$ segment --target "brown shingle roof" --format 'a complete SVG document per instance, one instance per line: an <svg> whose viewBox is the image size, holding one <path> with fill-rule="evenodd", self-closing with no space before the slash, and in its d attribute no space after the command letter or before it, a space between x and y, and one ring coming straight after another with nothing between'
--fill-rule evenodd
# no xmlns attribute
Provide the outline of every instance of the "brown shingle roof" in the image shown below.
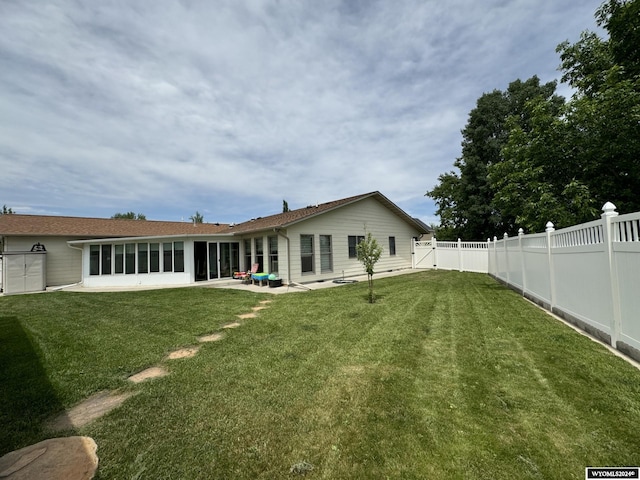
<svg viewBox="0 0 640 480"><path fill-rule="evenodd" d="M306 207L248 221L232 226L228 224L195 224L188 222L180 222L110 219L12 214L0 215L0 235L43 236L65 236L87 238L137 237L210 234L240 234L282 228L306 219L367 198L374 198L410 224L419 232L425 233L422 222L418 222L379 192L377 191Z"/></svg>
<svg viewBox="0 0 640 480"><path fill-rule="evenodd" d="M0 235L14 235L27 236L31 235L54 236L67 236L92 238L126 237L161 236L193 234L206 234L229 233L230 229L228 224L194 224L190 222L179 222L136 220L90 218L57 216L24 215L19 214L0 215Z"/></svg>
<svg viewBox="0 0 640 480"><path fill-rule="evenodd" d="M290 225L306 219L352 203L360 201L366 198L373 197L395 213L403 218L409 223L413 225L418 231L422 231L422 225L418 224L414 219L379 192L377 191L359 195L316 205L309 206L287 212L259 218L235 225L231 230L235 233L246 233L277 228L285 228Z"/></svg>

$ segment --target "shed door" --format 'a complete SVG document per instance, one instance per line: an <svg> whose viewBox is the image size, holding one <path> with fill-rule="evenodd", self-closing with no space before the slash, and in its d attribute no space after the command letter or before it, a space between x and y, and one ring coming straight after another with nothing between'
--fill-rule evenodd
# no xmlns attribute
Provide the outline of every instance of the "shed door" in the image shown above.
<svg viewBox="0 0 640 480"><path fill-rule="evenodd" d="M45 255L24 255L24 292L30 292L45 290L45 286L43 283L43 276Z"/></svg>
<svg viewBox="0 0 640 480"><path fill-rule="evenodd" d="M3 290L5 294L30 292L41 291L46 288L45 281L45 253L29 253L9 254L5 252L3 256L4 268L3 277Z"/></svg>

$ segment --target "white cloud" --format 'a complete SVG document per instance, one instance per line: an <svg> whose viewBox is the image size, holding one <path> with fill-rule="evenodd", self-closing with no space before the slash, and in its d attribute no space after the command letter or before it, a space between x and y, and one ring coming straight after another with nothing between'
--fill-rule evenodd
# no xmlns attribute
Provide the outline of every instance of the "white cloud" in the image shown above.
<svg viewBox="0 0 640 480"><path fill-rule="evenodd" d="M505 88L510 81L538 74L544 82L559 77L555 45L566 39L576 40L580 30L594 29L593 12L599 3L549 0L356 2L352 1L304 2L274 1L73 2L60 0L52 2L4 2L0 7L0 153L2 203L40 211L94 216L129 210L143 211L149 218L172 218L191 215L196 209L212 212L210 220L237 221L278 211L284 197L293 208L377 189L415 215L433 219L433 204L422 195L460 154L460 132L477 98L484 92Z"/></svg>

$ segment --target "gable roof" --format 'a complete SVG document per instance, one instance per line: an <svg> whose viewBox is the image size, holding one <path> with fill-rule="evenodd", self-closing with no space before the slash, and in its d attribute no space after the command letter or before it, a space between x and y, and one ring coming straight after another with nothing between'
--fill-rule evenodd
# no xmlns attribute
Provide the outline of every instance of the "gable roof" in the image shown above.
<svg viewBox="0 0 640 480"><path fill-rule="evenodd" d="M93 238L160 236L206 234L229 233L229 224L196 224L189 222L177 222L121 219L109 219L57 216L26 215L18 214L5 214L0 216L0 235L25 236L64 236Z"/></svg>
<svg viewBox="0 0 640 480"><path fill-rule="evenodd" d="M271 230L275 228L286 228L291 225L310 218L336 209L351 204L361 201L367 198L374 198L388 208L394 213L399 216L421 233L428 233L429 231L422 222L418 222L401 209L378 191L368 193L320 204L306 207L265 217L262 217L238 224L232 227L234 234L255 232L265 230Z"/></svg>
<svg viewBox="0 0 640 480"><path fill-rule="evenodd" d="M23 236L54 236L77 237L86 239L97 238L145 237L184 235L231 234L235 235L287 227L310 218L369 198L373 198L403 219L420 233L428 233L429 229L424 223L410 216L378 191L367 193L273 215L254 219L234 225L182 222L74 217L13 214L0 215L0 235Z"/></svg>

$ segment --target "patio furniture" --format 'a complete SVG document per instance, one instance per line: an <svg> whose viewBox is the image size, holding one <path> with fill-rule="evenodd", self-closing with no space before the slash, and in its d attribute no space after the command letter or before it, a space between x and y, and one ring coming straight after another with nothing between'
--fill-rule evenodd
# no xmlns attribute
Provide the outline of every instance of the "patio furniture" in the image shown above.
<svg viewBox="0 0 640 480"><path fill-rule="evenodd" d="M269 274L264 272L259 272L261 273L252 273L251 276L253 282L255 285L257 281L261 287L268 281Z"/></svg>
<svg viewBox="0 0 640 480"><path fill-rule="evenodd" d="M251 275L256 273L258 271L259 265L260 264L257 263L253 264L251 270L246 272L236 272L236 274L234 274L234 278L242 279L243 283L247 284L251 283Z"/></svg>

